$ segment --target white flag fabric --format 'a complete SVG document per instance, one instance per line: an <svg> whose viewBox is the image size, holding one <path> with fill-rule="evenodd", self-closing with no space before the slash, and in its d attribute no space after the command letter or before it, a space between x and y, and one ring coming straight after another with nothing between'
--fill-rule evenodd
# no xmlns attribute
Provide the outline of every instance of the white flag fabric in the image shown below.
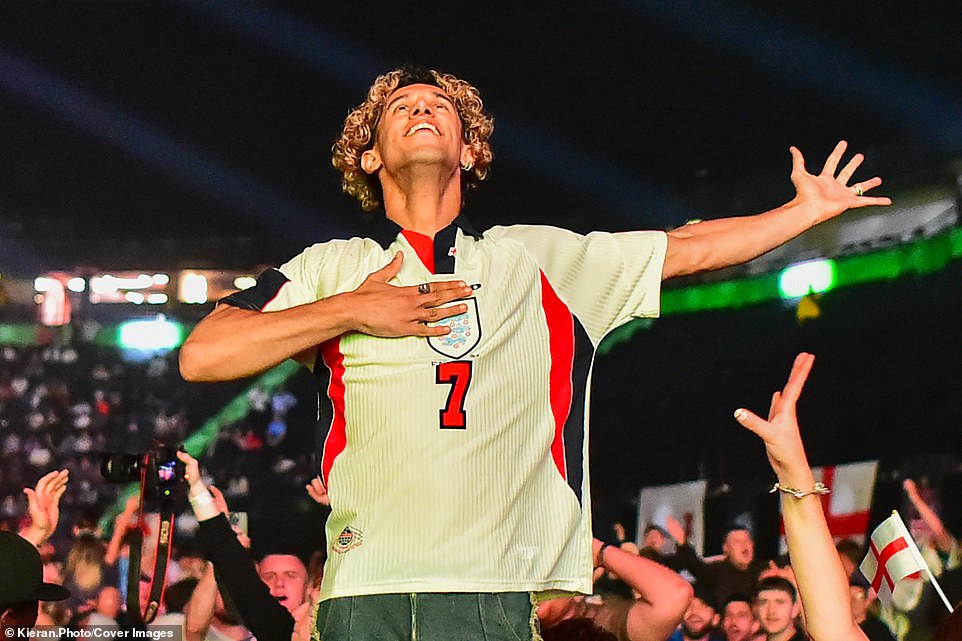
<svg viewBox="0 0 962 641"><path fill-rule="evenodd" d="M835 540L852 539L861 544L865 540L869 525L870 508L877 474L878 461L874 460L813 468L814 479L823 483L832 493L821 497L826 520L830 531ZM781 528L780 551L783 553L787 551L784 528L782 523Z"/></svg>
<svg viewBox="0 0 962 641"><path fill-rule="evenodd" d="M925 569L921 554L897 512L889 516L872 532L868 554L859 566L862 573L885 604L891 603L893 592L897 583L907 577Z"/></svg>
<svg viewBox="0 0 962 641"><path fill-rule="evenodd" d="M670 485L642 488L640 494L637 527L636 531L639 546L645 529L649 523L665 527L666 517L670 515L680 522L685 529L688 543L701 555L704 547L704 503L707 483L704 479Z"/></svg>

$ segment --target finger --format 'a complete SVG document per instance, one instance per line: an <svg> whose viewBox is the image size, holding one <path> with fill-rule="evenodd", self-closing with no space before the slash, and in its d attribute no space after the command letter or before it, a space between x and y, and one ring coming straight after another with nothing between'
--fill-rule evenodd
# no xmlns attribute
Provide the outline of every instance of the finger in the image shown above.
<svg viewBox="0 0 962 641"><path fill-rule="evenodd" d="M368 278L374 280L387 283L399 273L403 262L403 252L398 251L389 263L382 268L370 274Z"/></svg>
<svg viewBox="0 0 962 641"><path fill-rule="evenodd" d="M856 184L861 188L863 193L865 193L872 189L881 185L883 180L877 176L872 178L865 181L862 181Z"/></svg>
<svg viewBox="0 0 962 641"><path fill-rule="evenodd" d="M777 391L772 394L768 416L768 422L772 421L778 412L780 408L781 393Z"/></svg>
<svg viewBox="0 0 962 641"><path fill-rule="evenodd" d="M783 390L782 395L785 402L792 404L796 402L800 395L808 376L814 362L814 355L802 352L796 358L787 382Z"/></svg>
<svg viewBox="0 0 962 641"><path fill-rule="evenodd" d="M793 161L792 175L807 173L804 158L800 150L796 146L791 146L790 151Z"/></svg>
<svg viewBox="0 0 962 641"><path fill-rule="evenodd" d="M888 206L892 204L891 198L885 197L867 197L863 196L849 206L850 209L867 207L872 206Z"/></svg>
<svg viewBox="0 0 962 641"><path fill-rule="evenodd" d="M844 185L847 184L859 166L861 165L864 160L864 154L858 153L842 168L837 177L838 182ZM865 189L863 185L863 192Z"/></svg>
<svg viewBox="0 0 962 641"><path fill-rule="evenodd" d="M430 291L427 293L422 293L418 290L418 286L412 286L421 298L420 304L425 307L434 307L466 297L470 295L472 289L462 281L445 281L443 282L434 282L430 283Z"/></svg>
<svg viewBox="0 0 962 641"><path fill-rule="evenodd" d="M822 174L825 175L834 176L840 161L847 147L847 142L842 139L828 157L823 167Z"/></svg>
<svg viewBox="0 0 962 641"><path fill-rule="evenodd" d="M422 310L418 318L421 322L433 322L465 313L467 310L467 305L463 304L457 304L444 307L433 307Z"/></svg>
<svg viewBox="0 0 962 641"><path fill-rule="evenodd" d="M58 508L60 500L66 490L66 485L58 487L55 491L53 495L53 507Z"/></svg>
<svg viewBox="0 0 962 641"><path fill-rule="evenodd" d="M23 491L26 494L28 502L28 510L32 511L36 509L39 505L36 492L31 488L24 488Z"/></svg>
<svg viewBox="0 0 962 641"><path fill-rule="evenodd" d="M742 408L738 408L734 414L735 420L745 428L764 439L766 434L769 423L749 410Z"/></svg>

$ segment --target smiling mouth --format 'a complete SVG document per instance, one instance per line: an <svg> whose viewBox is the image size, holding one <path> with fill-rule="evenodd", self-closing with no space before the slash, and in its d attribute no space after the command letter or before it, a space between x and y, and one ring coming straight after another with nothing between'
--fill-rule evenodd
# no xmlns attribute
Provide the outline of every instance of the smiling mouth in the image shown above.
<svg viewBox="0 0 962 641"><path fill-rule="evenodd" d="M433 124L426 122L422 122L416 124L409 129L408 129L404 136L406 137L410 136L419 131L426 130L433 132L435 135L439 136L441 135L437 128Z"/></svg>

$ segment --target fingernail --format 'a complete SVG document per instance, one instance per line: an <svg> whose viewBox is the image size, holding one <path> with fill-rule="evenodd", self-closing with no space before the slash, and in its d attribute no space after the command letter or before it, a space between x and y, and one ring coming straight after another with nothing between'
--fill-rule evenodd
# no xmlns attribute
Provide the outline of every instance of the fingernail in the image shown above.
<svg viewBox="0 0 962 641"><path fill-rule="evenodd" d="M734 418L737 420L741 420L745 415L745 410L741 408L735 410L734 414Z"/></svg>

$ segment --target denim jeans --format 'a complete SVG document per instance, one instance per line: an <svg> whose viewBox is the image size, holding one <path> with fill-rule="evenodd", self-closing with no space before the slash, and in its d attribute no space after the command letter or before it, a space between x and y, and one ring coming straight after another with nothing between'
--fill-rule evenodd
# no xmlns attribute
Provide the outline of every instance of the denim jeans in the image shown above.
<svg viewBox="0 0 962 641"><path fill-rule="evenodd" d="M532 641L535 623L532 600L527 592L506 593L427 593L371 595L330 599L319 604L316 623L316 631L321 641Z"/></svg>

